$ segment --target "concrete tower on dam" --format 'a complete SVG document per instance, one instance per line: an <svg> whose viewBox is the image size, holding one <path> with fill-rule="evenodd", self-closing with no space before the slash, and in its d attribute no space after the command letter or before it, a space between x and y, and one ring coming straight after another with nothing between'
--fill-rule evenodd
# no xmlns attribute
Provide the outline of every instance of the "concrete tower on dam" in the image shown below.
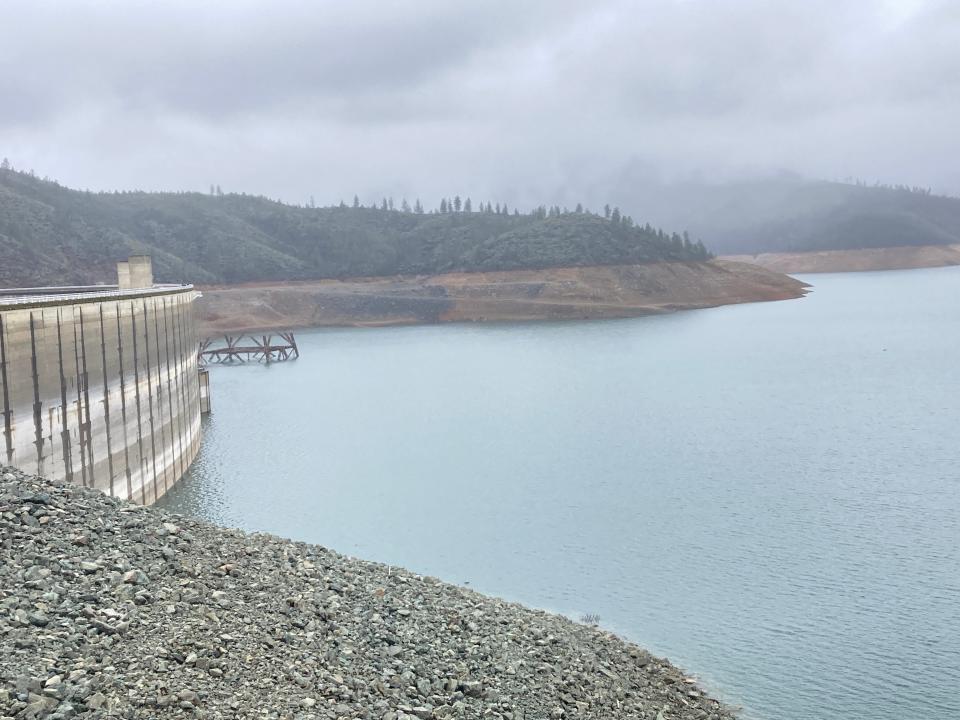
<svg viewBox="0 0 960 720"><path fill-rule="evenodd" d="M185 473L199 449L201 405L197 360L197 332L193 306L197 295L191 285L158 285L153 282L150 257L135 257L118 265L118 285L0 290L0 465L11 465L24 471L100 489L112 495L149 505L162 495Z"/></svg>

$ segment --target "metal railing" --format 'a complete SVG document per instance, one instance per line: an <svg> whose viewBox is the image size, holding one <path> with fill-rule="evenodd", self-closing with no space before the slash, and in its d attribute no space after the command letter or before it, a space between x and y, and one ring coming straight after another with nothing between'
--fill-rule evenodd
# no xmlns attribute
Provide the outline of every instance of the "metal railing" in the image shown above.
<svg viewBox="0 0 960 720"><path fill-rule="evenodd" d="M6 309L114 299L121 298L168 294L192 290L193 285L159 284L151 287L121 290L115 285L79 286L9 289L0 289L0 309Z"/></svg>

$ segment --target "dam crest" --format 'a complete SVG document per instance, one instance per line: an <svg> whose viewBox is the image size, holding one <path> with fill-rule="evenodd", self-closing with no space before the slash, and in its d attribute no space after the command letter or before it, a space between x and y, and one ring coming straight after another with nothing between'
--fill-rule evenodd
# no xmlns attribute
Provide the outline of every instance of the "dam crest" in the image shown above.
<svg viewBox="0 0 960 720"><path fill-rule="evenodd" d="M191 285L154 284L150 258L141 256L118 264L118 284L0 290L0 463L42 476L95 488L108 494L144 504L154 503L183 476L199 450L201 431L201 393L197 359L197 329L194 306L198 294Z"/></svg>

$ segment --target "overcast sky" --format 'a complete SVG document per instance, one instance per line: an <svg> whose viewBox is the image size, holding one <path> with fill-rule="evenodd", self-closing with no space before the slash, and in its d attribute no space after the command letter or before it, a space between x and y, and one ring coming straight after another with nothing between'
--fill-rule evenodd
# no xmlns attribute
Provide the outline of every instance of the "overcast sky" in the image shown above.
<svg viewBox="0 0 960 720"><path fill-rule="evenodd" d="M0 156L76 188L207 189L210 184L297 202L329 203L358 194L367 203L384 195L421 197L432 206L441 195L463 194L527 205L582 199L594 203L626 168L655 176L721 178L788 168L810 176L917 184L960 195L960 3L955 0L545 0L266 2L55 2L3 0L0 4Z"/></svg>

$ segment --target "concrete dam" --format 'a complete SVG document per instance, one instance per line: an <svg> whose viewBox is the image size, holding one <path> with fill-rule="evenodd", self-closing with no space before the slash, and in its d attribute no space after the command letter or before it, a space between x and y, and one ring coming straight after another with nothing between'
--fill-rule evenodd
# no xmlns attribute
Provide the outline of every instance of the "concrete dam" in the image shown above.
<svg viewBox="0 0 960 720"><path fill-rule="evenodd" d="M189 285L154 285L149 257L137 257L118 264L118 285L102 286L0 290L0 463L34 474L97 488L108 494L151 505L181 478L198 452L201 432L201 393L197 356L198 345L194 306L198 293Z"/></svg>

